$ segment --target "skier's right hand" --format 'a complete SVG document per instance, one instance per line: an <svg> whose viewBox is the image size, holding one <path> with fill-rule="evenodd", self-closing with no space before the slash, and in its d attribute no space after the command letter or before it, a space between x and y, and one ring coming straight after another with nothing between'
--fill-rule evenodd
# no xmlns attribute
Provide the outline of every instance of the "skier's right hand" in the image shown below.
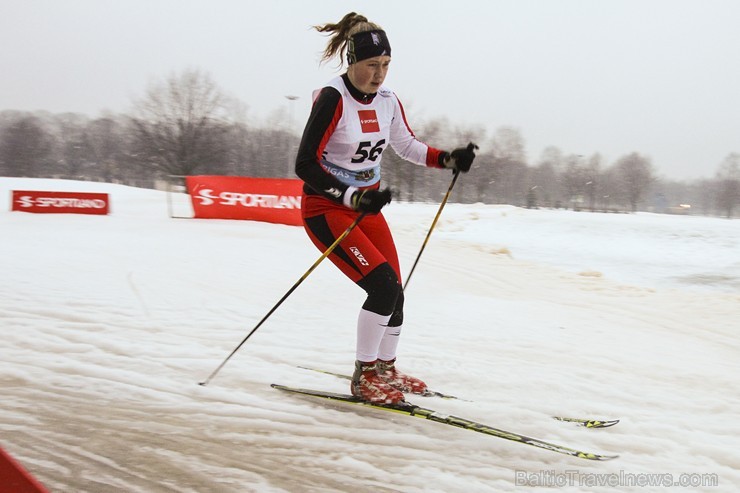
<svg viewBox="0 0 740 493"><path fill-rule="evenodd" d="M375 214L379 213L383 206L391 202L391 198L392 194L390 189L387 188L383 190L372 189L362 190L357 190L352 194L350 202L351 208L357 211Z"/></svg>
<svg viewBox="0 0 740 493"><path fill-rule="evenodd" d="M457 148L450 153L444 163L444 167L465 173L469 172L475 157L475 152L479 147L471 141L466 148Z"/></svg>

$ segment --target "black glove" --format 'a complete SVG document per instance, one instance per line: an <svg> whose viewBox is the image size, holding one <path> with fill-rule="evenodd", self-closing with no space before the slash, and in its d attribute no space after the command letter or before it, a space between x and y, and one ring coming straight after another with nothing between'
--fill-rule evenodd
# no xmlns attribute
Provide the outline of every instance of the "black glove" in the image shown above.
<svg viewBox="0 0 740 493"><path fill-rule="evenodd" d="M381 191L376 189L360 190L354 192L350 200L352 209L361 212L365 212L375 214L379 213L383 206L391 202L391 198L392 194L390 189L387 188Z"/></svg>
<svg viewBox="0 0 740 493"><path fill-rule="evenodd" d="M457 148L450 153L449 158L444 164L446 168L457 170L465 173L469 171L472 165L475 155L474 151L479 148L477 145L471 142L466 148Z"/></svg>

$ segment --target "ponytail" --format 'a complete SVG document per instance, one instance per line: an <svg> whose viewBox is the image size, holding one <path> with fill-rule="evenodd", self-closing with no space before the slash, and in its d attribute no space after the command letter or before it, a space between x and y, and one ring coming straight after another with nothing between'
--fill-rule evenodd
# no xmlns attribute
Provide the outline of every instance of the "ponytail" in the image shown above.
<svg viewBox="0 0 740 493"><path fill-rule="evenodd" d="M338 23L329 23L322 25L312 26L319 32L329 34L329 40L321 58L321 63L326 62L338 56L339 60L339 68L343 66L344 59L343 54L346 53L349 40L355 34L362 32L374 30L383 30L380 26L371 22L364 16L351 11L343 17Z"/></svg>

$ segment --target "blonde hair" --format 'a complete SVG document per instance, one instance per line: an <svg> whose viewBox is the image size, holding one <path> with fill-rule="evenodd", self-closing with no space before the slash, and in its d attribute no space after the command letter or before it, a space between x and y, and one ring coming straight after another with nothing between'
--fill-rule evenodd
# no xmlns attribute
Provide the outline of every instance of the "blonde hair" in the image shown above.
<svg viewBox="0 0 740 493"><path fill-rule="evenodd" d="M371 22L364 16L351 11L343 17L338 23L329 23L322 25L312 26L319 32L329 34L329 40L321 58L321 63L326 62L338 56L340 69L344 63L344 55L347 50L347 45L351 37L356 34L362 32L376 30L383 30L380 26Z"/></svg>

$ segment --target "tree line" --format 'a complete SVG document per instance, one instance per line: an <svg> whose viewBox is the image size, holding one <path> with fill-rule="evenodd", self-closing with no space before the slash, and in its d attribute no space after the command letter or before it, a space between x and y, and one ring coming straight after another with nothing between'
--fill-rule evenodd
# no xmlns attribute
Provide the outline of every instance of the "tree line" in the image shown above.
<svg viewBox="0 0 740 493"><path fill-rule="evenodd" d="M286 109L278 110L262 125L248 125L243 103L225 95L208 74L198 70L185 70L149 87L143 96L134 102L132 114L107 114L94 119L77 113L24 112L7 110L0 112L0 176L47 177L101 181L153 188L186 175L203 174L266 177L294 177L292 169L300 137L291 130ZM740 153L732 152L716 167L715 177L687 182L657 178L650 159L636 151L608 163L598 153L588 156L565 152L554 146L544 149L536 161L528 161L523 137L517 128L502 126L488 137L482 126L458 127L443 118L416 123L416 136L436 147L451 148L473 141L481 147L471 172L458 181L450 201L466 203L507 204L525 207L540 207L615 212L644 211L703 214L733 217L740 202ZM389 147L384 153L383 181L394 190L395 200L438 202L449 186L450 175L405 163Z"/></svg>

